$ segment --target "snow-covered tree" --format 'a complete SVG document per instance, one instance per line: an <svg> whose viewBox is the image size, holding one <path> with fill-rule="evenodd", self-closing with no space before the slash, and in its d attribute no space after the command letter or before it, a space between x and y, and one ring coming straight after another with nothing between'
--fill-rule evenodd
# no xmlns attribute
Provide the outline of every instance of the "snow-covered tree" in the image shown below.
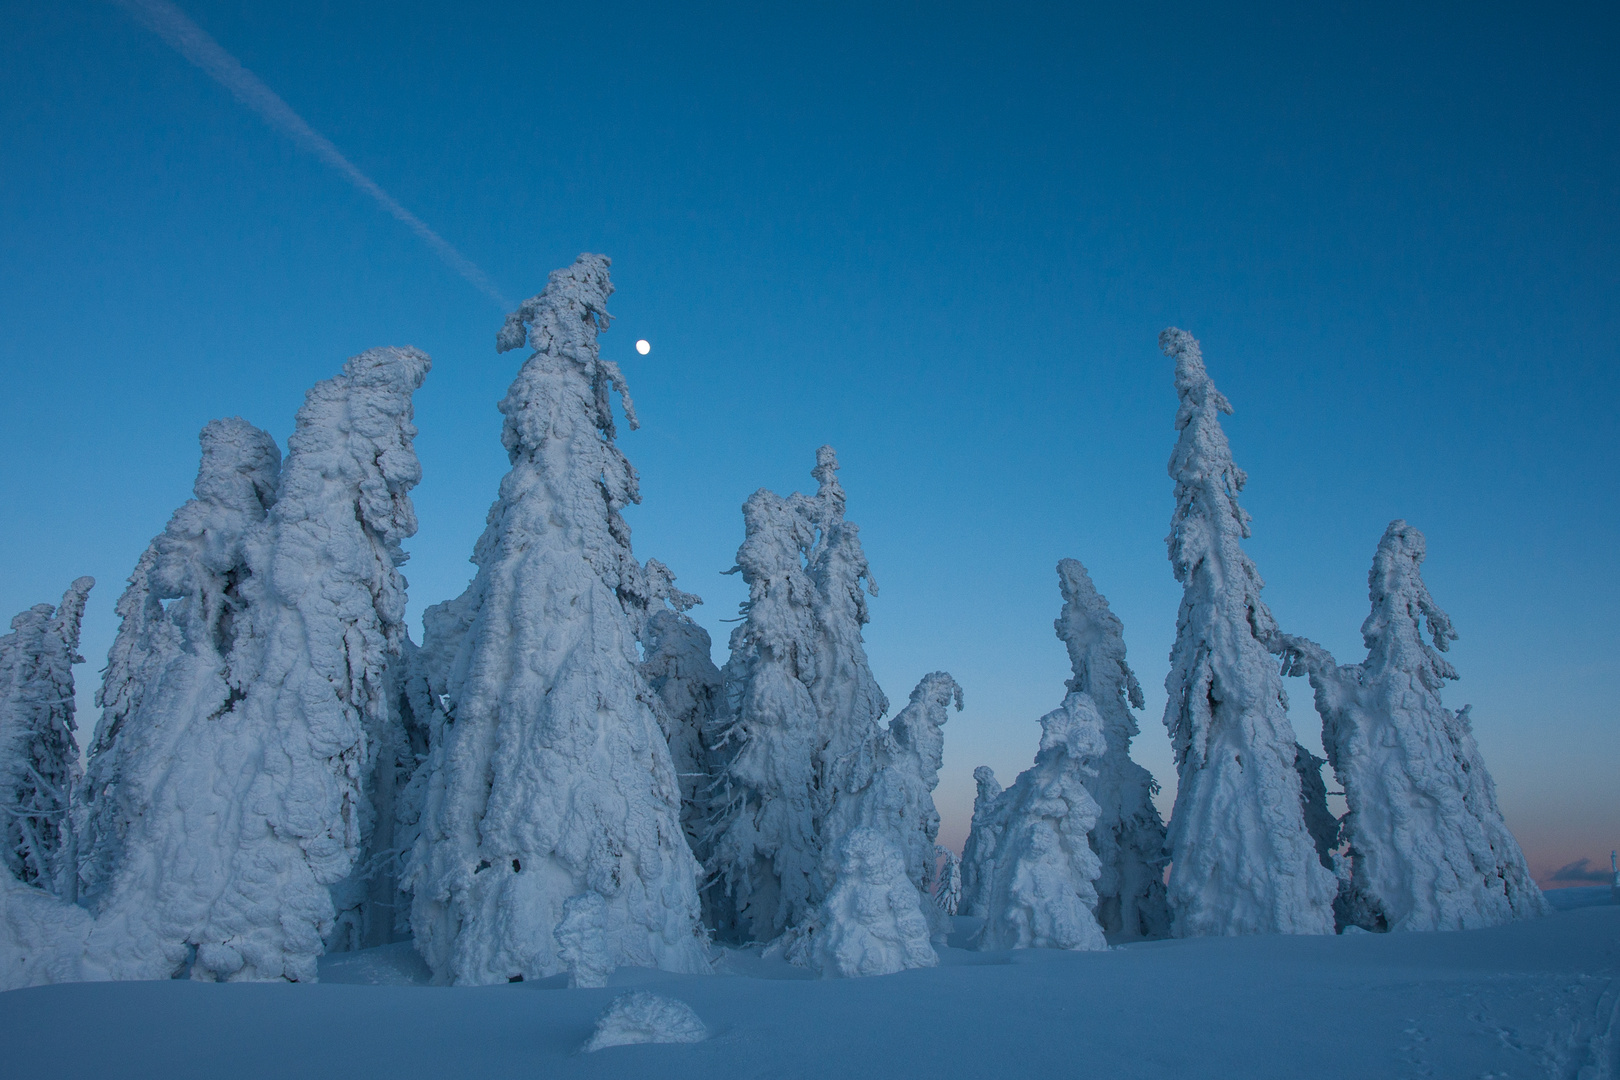
<svg viewBox="0 0 1620 1080"><path fill-rule="evenodd" d="M546 976L563 970L553 935L569 898L591 890L603 896L610 963L698 973L709 970L697 895L698 868L680 826L680 792L669 750L639 667L638 636L669 581L635 561L621 508L639 499L636 473L616 445L610 394L617 389L632 427L635 415L619 368L599 356L597 334L608 325L609 259L583 254L508 318L496 341L502 352L530 343L534 349L502 401L503 439L511 464L472 557L479 572L463 596L433 609L425 619L424 662L433 691L443 694L444 714L433 722L426 804L409 874L415 943L440 982L477 984Z"/></svg>
<svg viewBox="0 0 1620 1080"><path fill-rule="evenodd" d="M104 742L117 758L112 787L100 797L136 813L125 825L91 943L92 957L115 977L157 977L187 971L193 979L311 979L335 916L331 888L349 876L375 819L367 782L391 717L391 668L404 641L403 541L417 525L408 493L421 477L413 446L411 399L429 369L428 357L413 349L385 348L352 357L339 375L312 388L298 414L274 505L256 522L272 486L257 479L274 457L263 434L241 423L213 429L224 444L210 460L207 436L199 493L158 540L154 574L170 571L187 645Z"/></svg>
<svg viewBox="0 0 1620 1080"><path fill-rule="evenodd" d="M1232 408L1210 379L1195 338L1173 327L1160 334L1160 347L1175 363L1179 439L1168 469L1175 482L1176 507L1167 543L1175 576L1184 588L1168 677L1165 722L1171 736L1180 782L1166 840L1172 861L1169 890L1175 936L1332 932L1336 879L1321 863L1303 817L1299 774L1294 768L1296 740L1288 719L1279 669L1268 651L1278 629L1260 594L1264 582L1240 545L1250 534L1249 517L1237 501L1247 475L1235 466L1218 417Z"/></svg>
<svg viewBox="0 0 1620 1080"><path fill-rule="evenodd" d="M939 817L932 797L943 761L944 727L952 703L959 712L963 706L962 690L947 672L935 672L924 676L913 690L909 702L886 727L877 727L866 741L840 761L831 772L839 796L822 819L825 853L821 870L822 879L831 883L837 872L837 840L858 827L871 827L883 835L902 853L908 875L922 898L932 895ZM942 936L949 928L941 919L931 919L936 933ZM924 911L935 916L938 907L925 904Z"/></svg>
<svg viewBox="0 0 1620 1080"><path fill-rule="evenodd" d="M251 575L243 545L245 535L263 521L277 491L282 453L268 434L238 418L212 421L200 432L201 460L193 494L139 559L115 610L122 619L96 700L103 710L90 747L82 794L81 899L93 913L106 908L114 880L123 872L126 912L114 918L152 964L145 969L157 978L183 963L191 930L200 922L216 886L222 829L234 811L229 800L213 786L212 720L227 711L233 699L226 667L246 605L240 586Z"/></svg>
<svg viewBox="0 0 1620 1080"><path fill-rule="evenodd" d="M750 595L741 607L744 621L733 630L724 674L723 731L714 744L724 763L716 785L715 828L708 902L717 931L724 939L769 941L806 917L815 903L814 884L821 852L817 829L816 766L821 721L809 688L818 658L813 586L802 559L815 540L813 525L778 495L760 488L743 505L745 536L733 570L741 573Z"/></svg>
<svg viewBox="0 0 1620 1080"><path fill-rule="evenodd" d="M1098 899L1095 884L1102 869L1089 839L1099 820L1099 806L1086 789L1107 751L1103 719L1088 693L1071 690L1060 707L1041 717L1042 737L1035 764L998 797L991 813L996 820L994 853L980 868L985 919L976 944L981 949L1040 948L1099 950L1108 947L1095 915Z"/></svg>
<svg viewBox="0 0 1620 1080"><path fill-rule="evenodd" d="M1458 674L1442 655L1457 636L1448 615L1434 603L1420 575L1427 548L1422 532L1396 519L1382 537L1368 578L1372 610L1361 630L1369 654L1363 664L1338 666L1324 649L1300 637L1284 636L1278 642L1292 673L1309 675L1322 721L1324 748L1343 787L1349 811L1341 826L1351 859L1347 919L1370 930L1468 929L1546 914L1548 908L1497 805L1494 786L1469 727L1467 706L1455 714L1441 704L1441 687Z"/></svg>
<svg viewBox="0 0 1620 1080"><path fill-rule="evenodd" d="M936 905L947 916L957 915L961 903L962 889L961 861L959 855L947 848L940 846L935 850L942 861L933 895Z"/></svg>
<svg viewBox="0 0 1620 1080"><path fill-rule="evenodd" d="M77 856L71 810L79 769L72 665L82 661L77 652L83 609L94 579L82 576L72 583L56 607L39 603L11 620L11 633L0 637L0 857L12 881L40 888L66 901L76 900Z"/></svg>
<svg viewBox="0 0 1620 1080"><path fill-rule="evenodd" d="M861 825L844 836L836 845L837 881L804 923L795 927L786 949L788 960L811 969L824 978L881 975L911 968L935 966L939 961L931 943L930 926L922 905L922 898L907 871L905 857L890 835L879 829Z"/></svg>
<svg viewBox="0 0 1620 1080"><path fill-rule="evenodd" d="M1057 566L1064 606L1054 628L1067 647L1073 675L1066 685L1069 691L1087 694L1103 719L1104 752L1093 760L1097 773L1084 784L1099 806L1099 818L1091 833L1091 845L1100 862L1096 916L1105 933L1120 940L1168 936L1170 920L1163 879L1165 825L1151 798L1159 787L1149 772L1130 758L1130 742L1140 732L1130 710L1144 708L1141 688L1127 663L1122 623L1097 591L1082 563L1064 558Z"/></svg>
<svg viewBox="0 0 1620 1080"><path fill-rule="evenodd" d="M964 845L961 861L962 884L958 913L983 918L987 913L989 878L1003 821L999 813L999 799L1003 789L989 766L977 766L973 773L976 789L969 835Z"/></svg>
<svg viewBox="0 0 1620 1080"><path fill-rule="evenodd" d="M664 730L681 793L681 821L687 840L700 864L707 860L711 806L718 763L712 747L719 738L717 713L723 687L721 674L712 661L709 633L686 614L671 610L655 611L642 630L641 639L645 655L640 670L656 697L657 712Z"/></svg>

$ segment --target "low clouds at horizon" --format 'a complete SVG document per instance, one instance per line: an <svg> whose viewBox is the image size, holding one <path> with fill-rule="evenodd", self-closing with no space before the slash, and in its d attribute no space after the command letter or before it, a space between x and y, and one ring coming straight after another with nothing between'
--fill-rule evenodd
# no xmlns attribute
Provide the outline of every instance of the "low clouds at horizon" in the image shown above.
<svg viewBox="0 0 1620 1080"><path fill-rule="evenodd" d="M969 706L946 727L945 838L960 843L978 763L1008 782L1034 756L1040 715L1061 700L1068 662L1054 634L1057 559L1079 557L1120 615L1147 701L1134 754L1174 793L1161 685L1180 595L1164 555L1175 396L1154 336L1170 323L1194 332L1236 414L1227 420L1268 600L1282 625L1359 661L1367 565L1386 522L1404 516L1429 536L1428 585L1461 630L1448 704L1468 704L1506 813L1544 885L1598 870L1620 833L1611 777L1620 755L1620 584L1612 568L1620 515L1599 463L1615 459L1620 360L1620 123L1615 10L1591 4L1544 12L1265 5L1219 12L1168 3L1089 13L1062 6L545 9L423 3L392 19L306 0L259 8L187 0L183 12L366 178L521 296L585 249L614 256L616 324L603 346L624 368L644 426L620 442L641 473L644 504L629 511L637 553L672 565L722 659L741 583L728 577L749 492L808 488L816 445L832 443L878 581L868 648L881 685L899 702L924 671L951 670ZM116 622L111 607L137 555L189 493L202 423L240 414L285 439L304 390L364 347L412 342L436 359L416 406L424 471L409 575L412 613L457 593L505 463L495 407L519 362L492 349L499 317L408 230L112 4L71 0L17 11L0 46L3 262L0 427L4 614L54 598L79 573L95 574L80 672L82 720ZM1308 687L1297 680L1290 715L1305 744L1318 743Z"/></svg>

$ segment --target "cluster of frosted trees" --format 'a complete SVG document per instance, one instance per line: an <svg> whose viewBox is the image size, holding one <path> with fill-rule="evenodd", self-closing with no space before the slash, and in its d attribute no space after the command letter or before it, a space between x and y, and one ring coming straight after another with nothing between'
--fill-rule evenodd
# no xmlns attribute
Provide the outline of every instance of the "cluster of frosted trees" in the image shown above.
<svg viewBox="0 0 1620 1080"><path fill-rule="evenodd" d="M440 983L487 984L566 974L571 985L598 986L621 965L706 973L714 944L760 944L829 977L879 974L932 964L954 912L980 917L979 948L1103 948L1106 941L1189 934L1474 927L1538 913L1544 905L1502 820L1466 718L1439 703L1452 627L1422 585L1422 535L1396 521L1377 551L1365 663L1340 667L1316 644L1277 631L1240 543L1248 528L1218 412L1228 411L1187 334L1165 332L1181 399L1171 560L1186 589L1167 688L1181 786L1168 832L1151 800L1157 785L1128 755L1143 694L1126 661L1121 625L1078 561L1058 565L1072 675L1062 704L1044 717L1036 763L1005 791L981 768L971 836L961 858L936 846L944 724L963 693L948 673L926 675L894 718L863 651L868 595L877 593L829 446L816 452L814 494L749 496L735 567L749 591L722 670L667 566L635 558L622 509L639 500L636 472L616 445L615 395L630 426L637 424L622 372L597 350L612 288L607 258L585 254L506 320L497 347L532 350L500 405L510 466L472 557L478 572L463 595L427 609L420 647L404 626L403 541L415 533L412 398L431 366L414 348L372 349L309 391L284 455L268 434L237 418L207 425L194 494L141 556L116 609L122 620L96 701L103 710L82 769L75 739L72 668L89 579L17 617L0 644L0 987L79 979L313 980L320 954L411 939ZM1327 812L1319 760L1296 744L1284 711L1283 672L1309 676L1350 813L1340 822Z"/></svg>

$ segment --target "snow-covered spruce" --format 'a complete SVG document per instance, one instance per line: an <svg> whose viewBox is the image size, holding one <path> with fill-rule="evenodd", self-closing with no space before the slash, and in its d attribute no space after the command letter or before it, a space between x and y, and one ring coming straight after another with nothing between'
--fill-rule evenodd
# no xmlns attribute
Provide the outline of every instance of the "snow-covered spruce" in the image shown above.
<svg viewBox="0 0 1620 1080"><path fill-rule="evenodd" d="M718 713L723 680L711 657L711 638L689 615L673 610L655 611L642 628L641 639L645 655L640 670L656 697L654 703L667 740L681 795L681 822L689 844L700 865L707 859L711 802L715 794L713 781L718 769L717 754L710 748L719 740Z"/></svg>
<svg viewBox="0 0 1620 1080"><path fill-rule="evenodd" d="M733 631L724 684L713 814L715 842L709 853L710 884L705 902L722 939L768 941L804 921L826 893L832 848L841 833L825 824L849 782L842 765L883 733L878 722L889 706L870 671L860 631L869 618L864 593L877 593L860 543L858 527L845 519L845 495L837 479L838 459L830 446L817 451L816 495L793 494L785 499L761 488L744 505L745 538L735 567L750 588L743 623Z"/></svg>
<svg viewBox="0 0 1620 1080"><path fill-rule="evenodd" d="M837 880L821 904L786 938L786 957L792 962L809 968L823 978L856 977L889 974L910 968L938 965L922 897L908 873L905 857L893 838L876 828L861 825L845 835L835 848Z"/></svg>
<svg viewBox="0 0 1620 1080"><path fill-rule="evenodd" d="M1448 615L1434 603L1420 575L1426 549L1423 534L1400 519L1390 524L1379 544L1368 579L1372 610L1361 630L1369 654L1362 664L1338 666L1324 649L1302 638L1285 636L1278 641L1293 674L1308 674L1323 723L1323 742L1350 807L1342 827L1351 862L1346 920L1370 930L1470 929L1546 914L1549 909L1497 807L1494 786L1471 732L1466 707L1455 714L1441 704L1441 687L1458 674L1441 654L1457 636Z"/></svg>
<svg viewBox="0 0 1620 1080"><path fill-rule="evenodd" d="M923 899L932 896L939 818L932 796L943 761L944 727L952 703L959 712L963 706L962 690L947 672L926 674L911 693L909 702L886 727L877 727L863 744L834 765L831 774L838 797L821 821L824 838L840 838L859 827L872 827L896 846L904 860L907 874ZM949 928L936 904L923 904L936 936L943 937ZM837 873L836 841L824 855L821 873L823 881L833 881Z"/></svg>
<svg viewBox="0 0 1620 1080"><path fill-rule="evenodd" d="M403 541L416 529L409 493L421 476L414 450L411 399L429 369L428 357L414 349L383 348L352 357L339 375L312 388L299 412L278 487L266 479L276 457L266 435L239 422L210 427L197 493L156 542L151 579L163 578L184 645L137 696L138 708L97 736L109 760L102 797L124 822L90 947L91 961L114 978L277 979L310 981L335 915L331 888L350 874L374 819L366 783L391 712L389 667L404 639Z"/></svg>
<svg viewBox="0 0 1620 1080"><path fill-rule="evenodd" d="M83 661L77 654L83 609L94 579L82 576L72 583L56 607L40 603L12 618L10 633L0 637L0 854L7 876L16 883L39 888L68 902L76 899L77 857L71 809L80 770L75 732L73 664Z"/></svg>
<svg viewBox="0 0 1620 1080"><path fill-rule="evenodd" d="M213 421L200 432L201 457L193 498L181 506L139 559L116 609L122 620L97 699L103 710L91 745L82 795L81 900L98 918L94 943L103 978L162 978L183 970L199 945L211 940L210 909L224 887L238 817L242 758L221 722L239 696L228 683L228 659L246 614L242 585L251 575L243 543L249 531L261 527L278 488L281 452L268 434L238 418ZM239 769L225 772L227 760Z"/></svg>
<svg viewBox="0 0 1620 1080"><path fill-rule="evenodd" d="M1122 623L1097 591L1082 563L1064 558L1057 568L1064 606L1054 628L1068 650L1072 671L1067 690L1087 694L1103 720L1104 753L1092 760L1097 773L1084 784L1099 806L1099 817L1089 836L1100 863L1096 916L1105 933L1118 941L1168 936L1171 924L1163 879L1165 826L1152 798L1158 785L1149 772L1130 758L1130 741L1140 732L1130 710L1144 707L1141 688L1127 663Z"/></svg>
<svg viewBox="0 0 1620 1080"><path fill-rule="evenodd" d="M1237 502L1247 476L1235 466L1218 416L1232 409L1208 376L1195 338L1173 327L1160 334L1160 347L1175 363L1179 439L1168 468L1175 483L1176 506L1167 543L1175 576L1184 588L1166 688L1168 697L1164 721L1171 737L1180 782L1166 840L1172 861L1169 894L1175 936L1263 933L1332 933L1336 878L1321 863L1303 817L1299 776L1294 767L1296 740L1288 719L1280 673L1268 650L1278 629L1260 594L1264 582L1240 545L1249 535L1249 516Z"/></svg>
<svg viewBox="0 0 1620 1080"><path fill-rule="evenodd" d="M696 973L709 970L697 896L698 868L680 826L680 789L637 654L638 633L669 589L667 573L651 573L634 558L621 508L639 499L635 472L616 445L610 394L617 389L632 427L634 412L618 367L598 355L597 334L608 325L609 260L583 254L508 319L497 340L502 352L529 343L535 348L502 401L503 441L512 464L473 554L478 572L465 594L426 613L423 663L431 689L446 705L433 724L426 803L409 873L415 943L440 983L479 984L546 976L563 970L553 934L569 898L591 890L605 898L607 951L612 966L637 966Z"/></svg>
<svg viewBox="0 0 1620 1080"><path fill-rule="evenodd" d="M936 852L942 862L934 889L933 896L936 906L947 916L957 915L961 903L962 889L961 861L959 856L949 849L941 846L936 848Z"/></svg>
<svg viewBox="0 0 1620 1080"><path fill-rule="evenodd" d="M1041 717L1042 737L1035 763L998 797L990 812L996 839L993 856L980 865L985 920L976 942L979 949L1042 948L1101 950L1108 946L1095 915L1100 864L1089 839L1099 820L1099 807L1087 789L1107 748L1103 718L1088 694L1071 690L1060 707Z"/></svg>
<svg viewBox="0 0 1620 1080"><path fill-rule="evenodd" d="M700 1042L708 1037L707 1028L688 1005L678 1000L642 991L619 995L599 1017L592 1035L582 1047L582 1052L591 1053L613 1046L647 1044L679 1044Z"/></svg>
<svg viewBox="0 0 1620 1080"><path fill-rule="evenodd" d="M964 846L961 861L961 894L958 907L958 914L982 918L987 914L988 890L991 869L1003 822L998 812L998 801L1003 789L989 766L977 766L973 773L976 789L969 834Z"/></svg>

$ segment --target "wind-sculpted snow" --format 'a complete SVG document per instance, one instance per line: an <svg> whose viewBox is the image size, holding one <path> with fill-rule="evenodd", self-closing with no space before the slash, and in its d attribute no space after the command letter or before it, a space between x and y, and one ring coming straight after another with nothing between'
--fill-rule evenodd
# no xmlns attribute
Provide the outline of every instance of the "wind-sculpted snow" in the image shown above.
<svg viewBox="0 0 1620 1080"><path fill-rule="evenodd" d="M415 943L440 982L479 984L545 976L564 970L553 935L569 898L591 890L603 896L610 964L702 973L708 966L697 897L698 868L681 829L681 791L637 653L638 635L661 600L677 608L696 599L673 593L668 572L636 562L620 509L638 500L636 474L615 444L610 392L619 390L630 424L636 423L621 373L598 355L597 334L608 325L609 260L584 254L509 318L497 341L503 351L529 342L535 349L502 401L503 441L512 464L473 554L479 572L465 594L426 613L423 666L443 708L433 718L422 824L409 873Z"/></svg>
<svg viewBox="0 0 1620 1080"><path fill-rule="evenodd" d="M237 420L206 428L197 495L154 543L144 586L169 604L170 633L156 632L147 604L132 594L126 668L146 681L138 694L104 694L104 700L135 709L105 714L98 737L107 855L89 962L113 978L311 979L335 915L330 888L350 874L375 819L366 783L391 715L390 665L404 641L403 540L416 530L409 493L421 476L414 450L411 399L428 371L428 357L413 349L385 348L362 353L306 395L277 485L274 446L264 434ZM139 566L131 590L142 587Z"/></svg>
<svg viewBox="0 0 1620 1080"><path fill-rule="evenodd" d="M1197 340L1173 327L1160 334L1160 347L1175 363L1179 439L1168 468L1175 483L1176 507L1167 544L1176 579L1184 588L1166 686L1168 697L1164 721L1171 737L1180 782L1166 840L1172 861L1169 888L1174 934L1332 933L1336 879L1320 862L1303 817L1299 776L1294 767L1296 740L1288 720L1280 673L1268 650L1278 629L1260 594L1263 583L1240 543L1249 536L1249 516L1237 502L1247 476L1234 464L1218 415L1233 411L1206 372Z"/></svg>
<svg viewBox="0 0 1620 1080"><path fill-rule="evenodd" d="M79 775L72 665L83 660L77 653L83 609L94 579L83 576L73 582L56 607L40 603L11 619L11 632L0 638L0 857L6 877L19 884L36 887L70 902L75 899L76 873L75 834L71 820L72 799Z"/></svg>
<svg viewBox="0 0 1620 1080"><path fill-rule="evenodd" d="M1086 788L1107 750L1102 717L1088 693L1071 690L1060 707L1041 717L1042 739L1033 767L1026 771L984 811L988 834L975 846L985 850L993 837L993 851L980 862L980 891L985 919L976 943L979 949L1040 948L1099 950L1107 947L1102 929L1094 914L1099 900L1095 885L1101 869L1089 839L1099 820L1099 807Z"/></svg>
<svg viewBox="0 0 1620 1080"><path fill-rule="evenodd" d="M869 668L861 633L869 617L865 596L877 594L855 525L845 519L846 496L837 478L838 462L831 446L817 450L817 494L782 497L761 488L744 505L745 538L735 564L750 589L726 668L714 817L715 843L708 856L711 875L707 903L722 940L768 941L804 921L825 895L832 876L833 847L848 823L830 822L847 793L871 779L849 765L884 735L879 721L889 706Z"/></svg>
<svg viewBox="0 0 1620 1080"><path fill-rule="evenodd" d="M847 978L889 974L910 968L931 967L940 962L931 942L930 923L924 912L922 897L908 872L904 855L889 834L878 828L861 825L845 835L835 848L837 879L821 904L785 940L787 958L825 978Z"/></svg>
<svg viewBox="0 0 1620 1080"><path fill-rule="evenodd" d="M613 1046L647 1044L677 1044L701 1042L708 1038L708 1030L691 1008L682 1001L642 991L617 996L599 1018L592 1035L580 1049L585 1053L592 1053Z"/></svg>
<svg viewBox="0 0 1620 1080"><path fill-rule="evenodd" d="M1307 674L1314 689L1328 757L1343 787L1349 810L1342 827L1351 862L1347 917L1355 924L1378 930L1471 929L1546 914L1548 909L1497 806L1494 786L1471 732L1466 707L1456 713L1442 706L1441 687L1458 674L1442 655L1457 636L1448 615L1434 603L1420 575L1427 548L1422 532L1396 519L1382 537L1368 578L1372 610L1361 630L1369 655L1362 664L1339 666L1323 648L1301 637L1282 636L1278 645L1292 674Z"/></svg>
<svg viewBox="0 0 1620 1080"><path fill-rule="evenodd" d="M1097 771L1084 785L1099 806L1099 817L1089 836L1100 863L1096 916L1105 933L1119 940L1168 936L1170 921L1163 878L1165 826L1151 799L1159 787L1149 772L1130 758L1130 742L1140 732L1130 710L1144 707L1141 688L1127 663L1122 623L1097 591L1082 563L1064 558L1057 568L1064 606L1055 626L1058 637L1066 643L1073 673L1066 689L1086 694L1103 719L1104 752L1090 761Z"/></svg>

